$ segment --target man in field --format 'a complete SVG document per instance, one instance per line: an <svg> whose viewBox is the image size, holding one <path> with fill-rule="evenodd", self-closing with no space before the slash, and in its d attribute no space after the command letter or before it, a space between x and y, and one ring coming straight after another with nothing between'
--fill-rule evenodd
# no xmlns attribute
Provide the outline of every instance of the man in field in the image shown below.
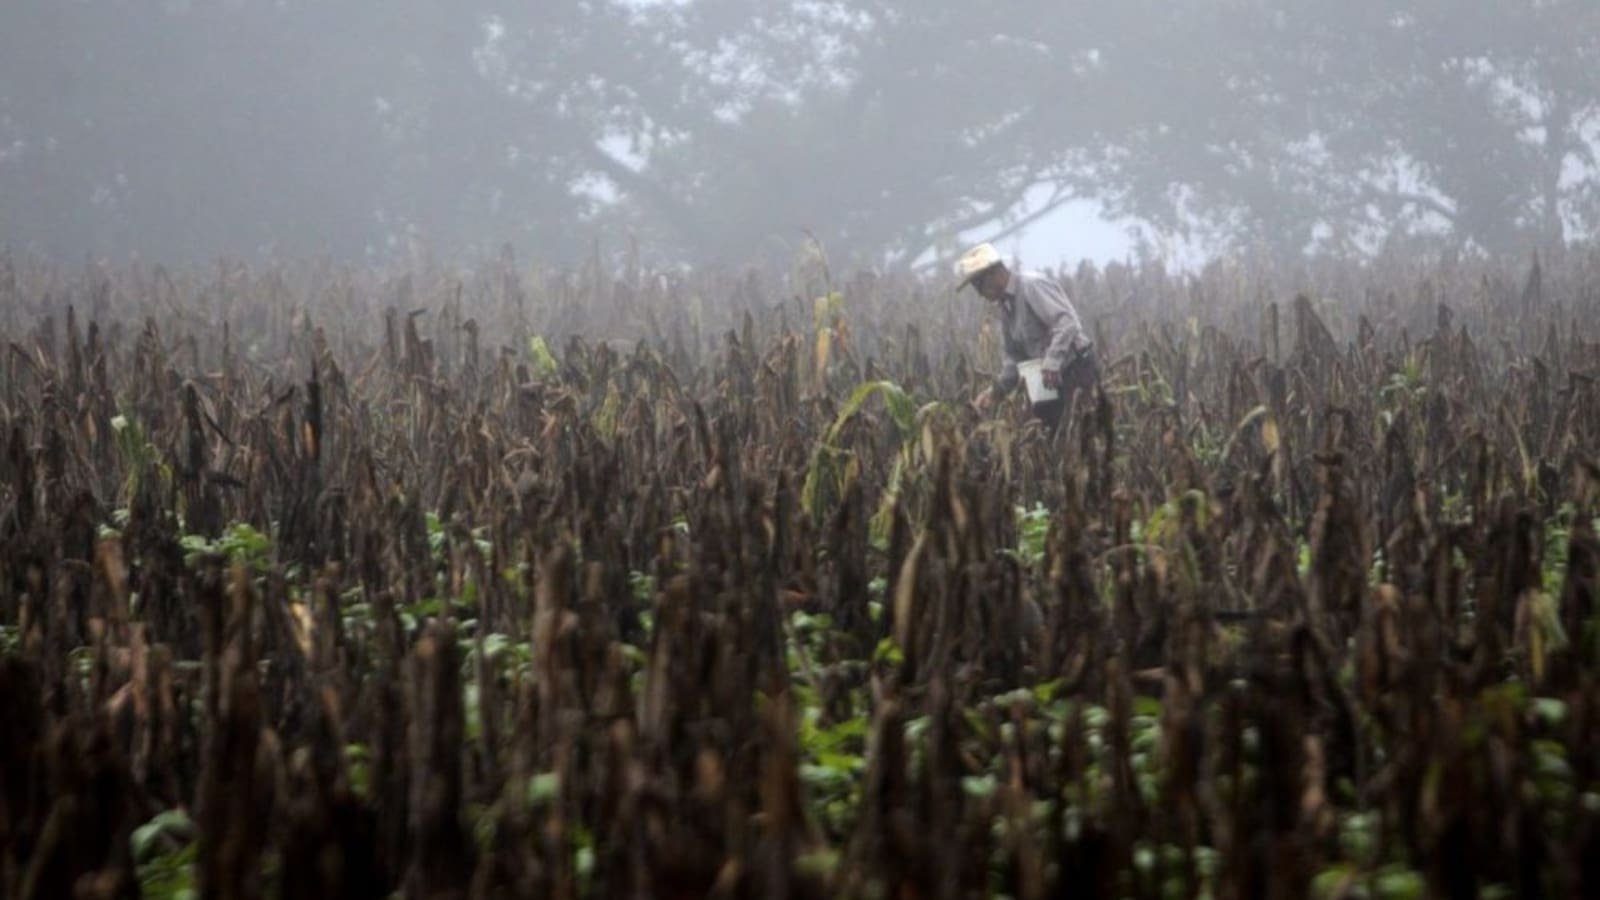
<svg viewBox="0 0 1600 900"><path fill-rule="evenodd" d="M1004 367L996 385L980 393L975 402L980 410L986 410L994 403L996 389L1003 394L1014 390L1019 380L1019 362L1040 360L1044 387L1058 392L1057 399L1033 403L1033 412L1054 432L1064 411L1087 401L1092 386L1098 381L1098 369L1091 341L1083 328L1075 309L1058 282L1042 273L1009 270L992 244L983 243L966 252L956 263L957 291L969 284L998 311L1002 327Z"/></svg>

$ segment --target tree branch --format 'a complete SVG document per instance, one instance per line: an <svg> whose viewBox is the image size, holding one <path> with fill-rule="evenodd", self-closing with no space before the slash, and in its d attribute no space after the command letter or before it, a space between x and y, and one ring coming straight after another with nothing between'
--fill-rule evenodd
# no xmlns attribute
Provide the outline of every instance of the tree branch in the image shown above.
<svg viewBox="0 0 1600 900"><path fill-rule="evenodd" d="M1416 206L1439 215L1454 223L1458 220L1459 213L1443 204L1435 198L1409 191L1389 191L1383 194L1368 188L1373 202L1381 203L1386 199L1394 207Z"/></svg>
<svg viewBox="0 0 1600 900"><path fill-rule="evenodd" d="M1075 198L1075 195L1057 187L1056 192L1040 208L1007 226L989 238L990 241L1001 240L1032 224L1047 215L1053 212L1061 206Z"/></svg>
<svg viewBox="0 0 1600 900"><path fill-rule="evenodd" d="M959 234L1000 218L1019 203L1029 191L1040 184L1040 180L1030 180L1012 192L1009 201L996 205L1000 212L989 210L966 217L956 222L937 228L937 234ZM989 237L988 241L1002 240L1044 217L1076 196L1065 189L1057 186L1055 193L1038 209L1011 223ZM906 252L899 257L908 262L917 258L934 246L937 241L936 234L930 234L930 229L924 227L917 230L914 244L908 243ZM913 271L925 271L938 263L934 261L918 267Z"/></svg>

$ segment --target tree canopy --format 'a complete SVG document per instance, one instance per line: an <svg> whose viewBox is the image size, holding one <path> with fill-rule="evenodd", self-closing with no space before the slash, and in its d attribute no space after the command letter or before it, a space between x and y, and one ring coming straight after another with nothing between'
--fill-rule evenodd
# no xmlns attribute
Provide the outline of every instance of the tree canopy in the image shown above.
<svg viewBox="0 0 1600 900"><path fill-rule="evenodd" d="M537 256L570 257L623 226L675 258L734 262L787 252L810 232L837 256L892 265L910 263L976 229L1017 229L1061 203L1089 197L1160 232L1294 252L1367 250L1389 237L1422 234L1495 253L1590 235L1600 220L1595 151L1600 121L1600 10L1581 0L1360 0L1334 5L1303 0L1201 0L1192 4L1013 1L982 8L942 1L593 0L577 4L344 0L256 2L12 0L0 23L0 240L62 254L132 250L169 257L257 251L358 254L421 239L439 247L521 245Z"/></svg>

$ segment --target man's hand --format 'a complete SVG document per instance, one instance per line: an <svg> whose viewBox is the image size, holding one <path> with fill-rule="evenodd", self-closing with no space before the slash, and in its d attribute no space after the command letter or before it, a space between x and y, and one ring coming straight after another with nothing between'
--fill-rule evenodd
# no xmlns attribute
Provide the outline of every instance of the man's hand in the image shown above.
<svg viewBox="0 0 1600 900"><path fill-rule="evenodd" d="M981 412L987 412L993 404L993 388L991 387L982 391L973 401L974 406Z"/></svg>
<svg viewBox="0 0 1600 900"><path fill-rule="evenodd" d="M1060 370L1042 369L1042 381L1044 386L1053 390L1059 389L1062 382Z"/></svg>

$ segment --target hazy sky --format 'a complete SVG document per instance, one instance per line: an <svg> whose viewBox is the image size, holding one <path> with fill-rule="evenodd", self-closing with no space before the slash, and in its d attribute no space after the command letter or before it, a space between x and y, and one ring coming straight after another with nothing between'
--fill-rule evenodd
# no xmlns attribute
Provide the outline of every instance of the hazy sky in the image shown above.
<svg viewBox="0 0 1600 900"><path fill-rule="evenodd" d="M506 243L551 262L586 259L598 237L638 235L645 254L667 263L787 265L783 256L807 233L850 264L926 267L986 238L1027 266L1056 267L1153 255L1185 270L1230 245L1294 253L1369 254L1388 238L1424 237L1513 255L1600 231L1600 0L1502 0L1496 4L1368 3L1355 10L1280 1L1269 18L1238 2L1126 5L1011 3L992 24L963 4L813 0L756 4L677 0L528 4L379 0L264 2L0 0L0 241L69 260L87 253L192 261L227 255L374 257L418 241L443 252L495 253ZM1022 195L1037 209L1054 196L1107 197L1117 210L1210 241L1195 245L1104 216L1093 198L1068 204L1018 234L995 238L1003 223L967 228Z"/></svg>
<svg viewBox="0 0 1600 900"><path fill-rule="evenodd" d="M1131 254L1133 244L1127 232L1128 224L1111 222L1102 217L1100 205L1092 200L1071 202L1017 235L1001 239L997 245L1006 256L1015 256L1029 266L1057 266L1064 263L1071 268L1084 258L1099 264L1126 259Z"/></svg>
<svg viewBox="0 0 1600 900"><path fill-rule="evenodd" d="M1135 252L1135 241L1131 231L1139 226L1136 220L1107 218L1099 201L1086 199L1069 202L1019 232L996 239L992 237L998 228L990 224L963 234L963 246L990 239L1005 257L1019 259L1024 267L1074 268L1085 259L1099 265L1133 259ZM1171 269L1193 268L1202 264L1207 254L1200 248L1183 242L1157 237L1163 259ZM1049 198L1050 188L1041 186L1030 197L1030 201L1039 205ZM1155 235L1148 229L1144 229L1147 236Z"/></svg>

